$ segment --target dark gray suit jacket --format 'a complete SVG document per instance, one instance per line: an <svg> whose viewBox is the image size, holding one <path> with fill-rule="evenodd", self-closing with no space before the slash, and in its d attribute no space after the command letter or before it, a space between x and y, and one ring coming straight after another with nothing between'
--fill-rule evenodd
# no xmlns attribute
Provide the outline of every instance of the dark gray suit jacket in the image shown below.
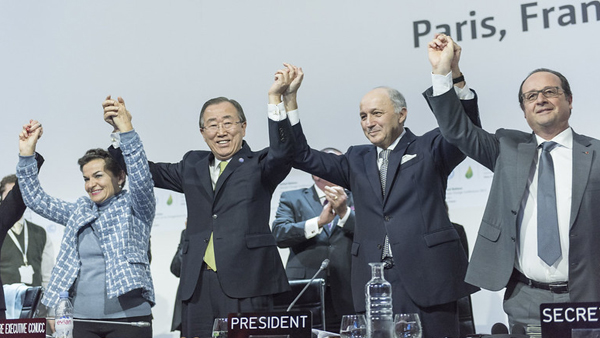
<svg viewBox="0 0 600 338"><path fill-rule="evenodd" d="M456 145L467 155L494 172L494 176L488 200L466 277L467 282L495 291L499 290L506 286L513 270L515 260L517 241L517 216L526 187L530 169L536 154L537 144L534 134L514 130L498 129L494 135L470 123L453 90L433 98L431 87L424 94L435 115L443 135L450 142ZM600 141L573 132L573 177L571 214L570 218L569 277L569 288L571 300L576 302L591 301L600 301L600 265L598 261L600 254L600 211L598 204L600 200L600 161L596 158L600 150Z"/></svg>
<svg viewBox="0 0 600 338"><path fill-rule="evenodd" d="M323 260L327 258L330 262L329 267L318 276L325 278L330 288L336 314L354 314L350 281L351 251L355 221L352 196L349 192L348 195L349 216L343 227L336 226L340 217L335 217L331 231L326 226L321 233L311 239L306 239L304 229L306 220L319 216L323 208L313 185L313 187L284 192L281 196L279 205L273 225L273 232L280 248L289 248L290 252L286 267L286 273L290 280L311 278L319 269Z"/></svg>

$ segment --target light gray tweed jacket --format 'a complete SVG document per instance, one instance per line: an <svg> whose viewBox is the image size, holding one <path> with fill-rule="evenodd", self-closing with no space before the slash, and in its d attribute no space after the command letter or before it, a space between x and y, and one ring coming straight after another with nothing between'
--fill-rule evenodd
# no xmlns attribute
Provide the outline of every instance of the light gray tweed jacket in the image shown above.
<svg viewBox="0 0 600 338"><path fill-rule="evenodd" d="M99 215L97 205L86 196L80 198L74 203L69 203L47 195L39 184L36 163L33 157L22 157L17 167L17 175L25 204L35 212L52 221L66 226L56 263L42 303L50 307L57 305L60 291L69 291L79 273L80 261L78 252L77 233L84 226L90 223L99 238L105 259L107 296L112 299L135 289L141 288L143 297L154 305L154 292L147 252L151 228L155 213L156 202L153 190L153 182L139 135L133 131L121 134L121 146L128 171L130 191L123 190L112 199L108 207Z"/></svg>

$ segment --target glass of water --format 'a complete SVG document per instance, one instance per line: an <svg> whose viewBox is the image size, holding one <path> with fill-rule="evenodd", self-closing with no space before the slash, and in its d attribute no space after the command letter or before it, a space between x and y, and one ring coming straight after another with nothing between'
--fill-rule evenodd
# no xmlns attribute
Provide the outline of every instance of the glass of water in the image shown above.
<svg viewBox="0 0 600 338"><path fill-rule="evenodd" d="M341 338L366 338L366 321L365 316L361 314L355 315L344 315L341 321L340 334Z"/></svg>
<svg viewBox="0 0 600 338"><path fill-rule="evenodd" d="M422 328L418 313L407 313L405 314L397 314L394 319L395 327L395 334L396 338L422 338Z"/></svg>
<svg viewBox="0 0 600 338"><path fill-rule="evenodd" d="M228 319L226 318L215 318L212 331L212 337L215 338L227 338L228 326Z"/></svg>

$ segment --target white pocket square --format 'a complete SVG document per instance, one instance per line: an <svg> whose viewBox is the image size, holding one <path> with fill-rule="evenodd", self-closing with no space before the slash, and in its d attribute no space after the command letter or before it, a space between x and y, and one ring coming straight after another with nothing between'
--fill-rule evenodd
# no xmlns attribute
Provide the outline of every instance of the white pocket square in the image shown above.
<svg viewBox="0 0 600 338"><path fill-rule="evenodd" d="M413 159L418 155L416 154L406 154L408 155L403 155L402 159L401 160L401 164L403 164Z"/></svg>

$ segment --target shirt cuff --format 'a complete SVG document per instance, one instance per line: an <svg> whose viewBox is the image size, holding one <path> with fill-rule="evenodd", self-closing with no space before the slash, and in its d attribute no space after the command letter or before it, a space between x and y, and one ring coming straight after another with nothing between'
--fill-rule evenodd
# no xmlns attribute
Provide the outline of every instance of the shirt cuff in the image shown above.
<svg viewBox="0 0 600 338"><path fill-rule="evenodd" d="M445 76L432 73L432 78L433 96L438 96L444 94L453 87L457 95L460 100L469 100L474 98L475 96L466 83L463 88L458 87L453 85L452 76L452 72L450 72Z"/></svg>
<svg viewBox="0 0 600 338"><path fill-rule="evenodd" d="M318 217L315 217L305 221L304 231L305 229L305 236L307 240L316 236L322 232L322 228L319 228L318 223Z"/></svg>
<svg viewBox="0 0 600 338"><path fill-rule="evenodd" d="M289 111L288 113L288 117L290 121L290 124L293 126L299 123L300 122L299 117L299 113L297 108L296 110Z"/></svg>
<svg viewBox="0 0 600 338"><path fill-rule="evenodd" d="M433 96L438 96L443 94L449 91L453 87L452 76L452 72L449 72L447 75L431 74L432 83L433 91Z"/></svg>
<svg viewBox="0 0 600 338"><path fill-rule="evenodd" d="M286 110L283 102L280 103L276 105L272 104L268 104L268 116L271 120L276 121L276 122L285 120L287 117Z"/></svg>
<svg viewBox="0 0 600 338"><path fill-rule="evenodd" d="M112 148L118 149L120 146L120 133L118 132L113 132L115 133L111 133L111 145L114 147Z"/></svg>
<svg viewBox="0 0 600 338"><path fill-rule="evenodd" d="M347 207L347 210L343 218L340 219L337 224L338 227L343 227L345 223L348 219L352 210L351 209L350 207Z"/></svg>
<svg viewBox="0 0 600 338"><path fill-rule="evenodd" d="M475 96L466 83L465 84L463 88L457 87L459 86L454 86L455 91L457 95L460 100L469 100L474 98Z"/></svg>

